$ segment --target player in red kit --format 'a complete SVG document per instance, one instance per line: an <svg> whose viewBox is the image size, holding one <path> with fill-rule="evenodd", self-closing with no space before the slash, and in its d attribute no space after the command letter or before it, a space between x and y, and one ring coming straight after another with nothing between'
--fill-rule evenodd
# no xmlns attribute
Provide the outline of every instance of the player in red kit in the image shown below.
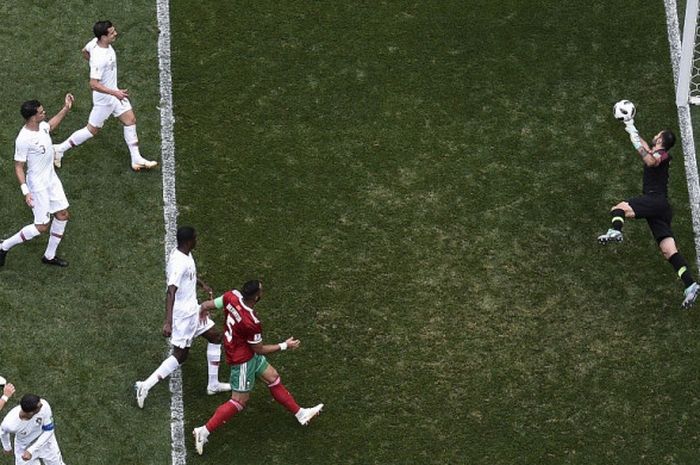
<svg viewBox="0 0 700 465"><path fill-rule="evenodd" d="M231 399L218 407L214 414L205 425L194 429L193 433L197 452L201 455L210 434L244 409L258 377L266 383L273 398L295 416L301 425L306 425L323 409L323 403L311 408L301 408L281 382L279 374L273 366L268 363L265 355L275 352L299 348L300 341L291 337L279 344L263 344L261 322L254 310L254 306L261 299L263 288L260 280L246 282L240 291L233 289L216 299L203 302L200 307L203 312L215 309L224 309L225 324L224 345L227 363L231 366L231 384L232 392Z"/></svg>

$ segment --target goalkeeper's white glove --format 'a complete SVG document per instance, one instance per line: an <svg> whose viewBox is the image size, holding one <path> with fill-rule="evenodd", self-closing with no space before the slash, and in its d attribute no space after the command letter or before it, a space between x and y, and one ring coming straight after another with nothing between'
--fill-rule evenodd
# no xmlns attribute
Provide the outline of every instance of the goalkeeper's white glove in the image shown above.
<svg viewBox="0 0 700 465"><path fill-rule="evenodd" d="M630 120L625 122L625 131L629 134L631 142L635 149L635 150L639 151L643 146L637 129L634 125L634 120Z"/></svg>

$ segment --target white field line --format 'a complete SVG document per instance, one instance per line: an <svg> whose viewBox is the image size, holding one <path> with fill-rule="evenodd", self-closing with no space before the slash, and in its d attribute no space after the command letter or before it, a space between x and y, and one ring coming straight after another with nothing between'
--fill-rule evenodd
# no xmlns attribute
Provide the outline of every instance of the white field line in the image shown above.
<svg viewBox="0 0 700 465"><path fill-rule="evenodd" d="M165 232L165 254L166 264L170 252L176 246L177 215L175 161L174 120L172 97L171 53L169 11L169 0L157 0L157 16L159 31L158 48L160 92L161 144L161 152L163 195L164 204L163 208ZM176 465L186 465L186 454L184 432L184 412L181 370L177 369L170 375L169 384L171 395L171 433L172 451L171 464ZM169 345L167 357L171 349Z"/></svg>
<svg viewBox="0 0 700 465"><path fill-rule="evenodd" d="M684 161L688 193L693 227L696 256L696 264L700 271L700 185L699 181L694 137L689 105L677 106L681 141L684 155ZM674 80L674 84L678 84L678 79L681 51L681 38L676 0L664 0L667 22L667 27L670 51Z"/></svg>

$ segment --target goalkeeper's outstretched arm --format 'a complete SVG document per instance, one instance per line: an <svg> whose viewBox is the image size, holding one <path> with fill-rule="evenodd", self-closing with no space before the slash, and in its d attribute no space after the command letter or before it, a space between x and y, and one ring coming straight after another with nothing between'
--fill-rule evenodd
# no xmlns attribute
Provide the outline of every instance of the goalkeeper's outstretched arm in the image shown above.
<svg viewBox="0 0 700 465"><path fill-rule="evenodd" d="M660 162L659 158L655 157L649 145L639 134L637 129L634 124L634 120L625 121L625 131L630 135L630 140L640 156L642 161L646 166L653 167L657 166Z"/></svg>

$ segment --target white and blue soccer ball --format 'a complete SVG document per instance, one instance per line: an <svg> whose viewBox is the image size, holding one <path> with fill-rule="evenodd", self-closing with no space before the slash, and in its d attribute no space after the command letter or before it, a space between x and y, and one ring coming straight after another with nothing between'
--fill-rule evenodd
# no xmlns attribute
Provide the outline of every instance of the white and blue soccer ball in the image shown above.
<svg viewBox="0 0 700 465"><path fill-rule="evenodd" d="M6 379L4 377L0 376L0 388L3 388L7 383Z"/></svg>
<svg viewBox="0 0 700 465"><path fill-rule="evenodd" d="M617 119L624 122L631 120L635 117L636 111L636 107L631 101L623 99L615 103L613 109L613 116Z"/></svg>

